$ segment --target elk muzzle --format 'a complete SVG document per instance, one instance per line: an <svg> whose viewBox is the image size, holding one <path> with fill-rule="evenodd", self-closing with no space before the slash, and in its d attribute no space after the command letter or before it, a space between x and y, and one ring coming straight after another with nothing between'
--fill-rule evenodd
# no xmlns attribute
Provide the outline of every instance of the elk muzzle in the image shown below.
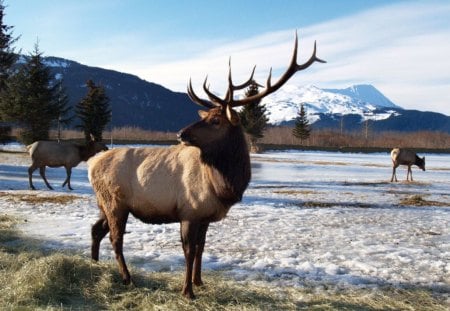
<svg viewBox="0 0 450 311"><path fill-rule="evenodd" d="M188 146L191 146L193 141L195 140L189 134L188 128L182 128L177 134L177 140L182 143L183 143Z"/></svg>

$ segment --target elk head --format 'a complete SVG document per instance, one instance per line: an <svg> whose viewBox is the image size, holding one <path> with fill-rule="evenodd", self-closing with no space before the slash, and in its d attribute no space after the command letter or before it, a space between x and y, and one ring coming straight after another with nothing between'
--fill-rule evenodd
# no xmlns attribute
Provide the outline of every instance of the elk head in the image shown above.
<svg viewBox="0 0 450 311"><path fill-rule="evenodd" d="M246 105L260 100L270 94L276 91L283 85L298 71L304 70L315 62L326 63L316 56L316 44L315 42L313 52L309 60L300 65L297 62L298 38L296 32L294 50L290 64L285 72L273 86L271 80L272 70L271 68L264 90L255 95L238 100L234 98L234 92L245 88L256 82L253 78L256 66L254 67L250 77L247 81L239 85L234 85L232 79L230 61L229 63L228 88L225 96L223 99L212 93L209 89L206 76L203 86L203 90L208 96L209 100L199 98L193 91L191 80L189 82L187 90L188 94L192 101L200 105L209 109L208 111L200 110L199 113L201 120L181 130L178 134L178 139L187 145L198 146L201 150L204 146L218 143L231 132L237 129L241 130L239 116L233 108Z"/></svg>

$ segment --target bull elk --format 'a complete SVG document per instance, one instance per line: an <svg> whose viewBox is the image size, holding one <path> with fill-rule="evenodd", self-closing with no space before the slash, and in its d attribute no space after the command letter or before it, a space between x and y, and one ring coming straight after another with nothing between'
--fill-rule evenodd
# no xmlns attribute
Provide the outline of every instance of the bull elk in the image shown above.
<svg viewBox="0 0 450 311"><path fill-rule="evenodd" d="M271 85L271 74L269 74L265 89L259 94L239 100L235 99L234 92L243 89L253 83L254 68L249 80L239 85L233 85L230 64L228 78L228 87L225 97L221 98L210 92L206 78L202 88L210 100L202 99L195 94L190 80L187 88L188 94L192 101L208 109L199 111L200 121L187 126L178 133L180 144L166 148L119 148L108 151L89 161L89 178L97 198L100 214L98 221L92 227L92 238L91 255L93 260L98 260L100 243L108 232L124 284L128 284L132 281L123 256L123 240L127 219L130 213L135 217L146 223L155 224L180 222L181 242L185 258L185 277L182 294L190 299L194 298L192 284L199 286L203 284L201 276L202 255L209 223L223 219L232 205L240 201L251 177L251 170L249 154L238 114L233 108L254 102L276 91L298 71L304 70L315 62L326 62L316 57L316 43L311 57L302 65L297 64L298 39L296 34L293 55L289 67L275 84Z"/></svg>
<svg viewBox="0 0 450 311"><path fill-rule="evenodd" d="M393 164L393 170L391 180L391 182L398 181L396 175L396 168L400 165L407 165L408 169L407 170L407 176L406 180L409 181L409 176L412 182L413 180L411 166L416 165L424 171L425 171L425 157L421 158L417 156L417 154L410 150L397 148L394 148L391 152L391 157Z"/></svg>

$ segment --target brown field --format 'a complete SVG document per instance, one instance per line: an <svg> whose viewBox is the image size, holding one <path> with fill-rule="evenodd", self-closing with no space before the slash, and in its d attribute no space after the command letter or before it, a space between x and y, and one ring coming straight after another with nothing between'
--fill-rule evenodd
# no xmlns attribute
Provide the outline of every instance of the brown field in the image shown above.
<svg viewBox="0 0 450 311"><path fill-rule="evenodd" d="M344 132L342 133L338 130L329 129L319 130L312 130L309 139L305 140L303 144L292 135L292 128L288 127L269 127L264 133L264 137L258 142L262 150L267 149L282 149L289 148L316 149L348 151L387 151L394 147L412 148L419 152L425 150L439 152L450 152L450 134L442 132L435 132L427 131L406 133L389 131L381 132L371 132L367 135L361 131L357 132ZM109 130L104 132L103 138L106 142L121 143L157 143L172 144L176 143L176 132L151 131L142 129L137 127L122 127ZM83 140L83 135L82 131L65 129L61 133L61 139L66 140ZM57 131L53 129L50 133L50 139L57 139ZM17 136L19 129L13 129L12 136Z"/></svg>

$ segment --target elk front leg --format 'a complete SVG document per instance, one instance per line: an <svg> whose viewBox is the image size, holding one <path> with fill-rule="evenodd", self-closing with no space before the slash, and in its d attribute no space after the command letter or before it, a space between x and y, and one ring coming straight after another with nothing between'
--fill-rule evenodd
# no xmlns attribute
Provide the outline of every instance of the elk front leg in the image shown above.
<svg viewBox="0 0 450 311"><path fill-rule="evenodd" d="M111 210L116 210L112 214L107 216L108 224L110 232L110 240L115 253L117 262L118 262L120 274L122 275L123 284L127 285L131 283L131 279L129 271L127 268L123 253L123 236L125 232L126 224L128 216L128 212L121 211L120 207L116 209L112 207Z"/></svg>
<svg viewBox="0 0 450 311"><path fill-rule="evenodd" d="M185 258L185 279L182 291L182 295L190 299L194 299L195 297L192 287L193 266L196 250L197 240L198 238L199 224L186 221L182 221L180 230L181 232L181 240Z"/></svg>
<svg viewBox="0 0 450 311"><path fill-rule="evenodd" d="M209 224L210 223L205 223L207 224L201 224L199 228L199 230L195 252L194 264L193 269L193 281L194 285L198 286L202 286L204 284L201 277L202 255L203 254L206 237L207 232Z"/></svg>

